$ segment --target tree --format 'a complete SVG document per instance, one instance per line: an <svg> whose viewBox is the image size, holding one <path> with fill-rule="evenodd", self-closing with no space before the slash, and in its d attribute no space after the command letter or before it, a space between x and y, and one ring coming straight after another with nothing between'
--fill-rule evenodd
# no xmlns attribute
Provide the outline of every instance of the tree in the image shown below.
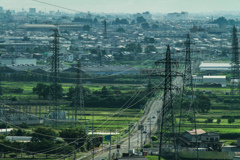
<svg viewBox="0 0 240 160"><path fill-rule="evenodd" d="M78 146L84 146L82 145L86 144L88 137L88 136L85 130L83 129L74 128L70 128L68 129L63 129L58 133L60 133L60 137L65 138L65 141L68 143L74 142L76 139L80 139L78 140L77 141ZM85 151L86 149L83 147L81 147L81 151Z"/></svg>
<svg viewBox="0 0 240 160"><path fill-rule="evenodd" d="M15 50L15 47L12 47L8 50L11 52L15 52L16 48Z"/></svg>
<svg viewBox="0 0 240 160"><path fill-rule="evenodd" d="M44 140L51 141L55 140L58 135L57 132L53 129L49 127L39 127L33 130L35 132L32 134L32 138L31 141L34 142L40 142Z"/></svg>
<svg viewBox="0 0 240 160"><path fill-rule="evenodd" d="M142 23L141 25L143 29L149 29L150 28L149 23L145 22L146 23Z"/></svg>
<svg viewBox="0 0 240 160"><path fill-rule="evenodd" d="M32 53L32 51L28 46L26 49L26 52L31 53Z"/></svg>
<svg viewBox="0 0 240 160"><path fill-rule="evenodd" d="M62 85L60 84L54 85L56 84L52 84L49 86L47 85L42 83L38 83L36 87L33 88L33 92L37 94L39 97L40 99L41 95L44 99L46 99L50 96L51 98L55 96L53 94L54 89L56 91L56 95L57 97L55 98L59 99L62 98L63 94L63 92Z"/></svg>
<svg viewBox="0 0 240 160"><path fill-rule="evenodd" d="M156 51L156 47L153 45L148 45L145 49L145 53L149 53L154 52Z"/></svg>
<svg viewBox="0 0 240 160"><path fill-rule="evenodd" d="M119 27L116 31L120 33L125 33L125 30L121 27Z"/></svg>
<svg viewBox="0 0 240 160"><path fill-rule="evenodd" d="M152 29L158 29L159 27L159 25L155 24L153 24L152 27Z"/></svg>
<svg viewBox="0 0 240 160"><path fill-rule="evenodd" d="M204 121L207 123L213 123L213 118L209 118Z"/></svg>
<svg viewBox="0 0 240 160"><path fill-rule="evenodd" d="M226 26L228 22L226 18L224 17L219 17L218 19L214 20L214 23L216 23L221 27L225 26L225 24Z"/></svg>
<svg viewBox="0 0 240 160"><path fill-rule="evenodd" d="M147 86L146 91L147 92L146 95L148 97L154 96L153 86L151 81L150 80Z"/></svg>
<svg viewBox="0 0 240 160"><path fill-rule="evenodd" d="M144 39L144 43L155 43L155 39L153 38L145 37Z"/></svg>
<svg viewBox="0 0 240 160"><path fill-rule="evenodd" d="M132 25L136 24L135 20L132 20L130 24Z"/></svg>
<svg viewBox="0 0 240 160"><path fill-rule="evenodd" d="M235 121L234 117L229 117L228 120L229 125L230 124L235 122Z"/></svg>
<svg viewBox="0 0 240 160"><path fill-rule="evenodd" d="M35 47L33 50L34 53L39 53L39 47Z"/></svg>
<svg viewBox="0 0 240 160"><path fill-rule="evenodd" d="M47 93L51 94L49 96L52 98L55 96L53 91L55 90L56 92L56 97L54 98L59 99L61 99L63 96L63 89L61 84L51 84L50 86L46 88L45 93L49 92Z"/></svg>
<svg viewBox="0 0 240 160"><path fill-rule="evenodd" d="M208 112L210 109L212 105L209 97L206 96L202 94L198 96L197 95L196 102L197 106L200 111L203 112Z"/></svg>
<svg viewBox="0 0 240 160"><path fill-rule="evenodd" d="M145 18L141 16L142 17L137 17L137 23L143 23L147 22Z"/></svg>
<svg viewBox="0 0 240 160"><path fill-rule="evenodd" d="M142 52L142 48L140 44L138 43L136 47L136 51L135 49L136 53L141 53Z"/></svg>
<svg viewBox="0 0 240 160"><path fill-rule="evenodd" d="M23 41L29 41L31 39L29 37L25 36L24 35Z"/></svg>
<svg viewBox="0 0 240 160"><path fill-rule="evenodd" d="M221 120L219 117L217 120L218 125L219 123L220 125Z"/></svg>
<svg viewBox="0 0 240 160"><path fill-rule="evenodd" d="M98 23L98 19L96 18L94 18L93 23L96 24Z"/></svg>
<svg viewBox="0 0 240 160"><path fill-rule="evenodd" d="M88 25L84 25L83 28L84 31L90 31L90 26Z"/></svg>
<svg viewBox="0 0 240 160"><path fill-rule="evenodd" d="M136 48L136 44L134 43L130 43L126 45L125 50L129 52L134 52Z"/></svg>
<svg viewBox="0 0 240 160"><path fill-rule="evenodd" d="M107 88L105 87L107 86L104 86L101 91L101 97L105 98L109 96L109 92Z"/></svg>
<svg viewBox="0 0 240 160"><path fill-rule="evenodd" d="M45 92L48 86L49 85L47 85L43 83L38 83L37 86L32 89L34 93L35 93L39 96L37 97L43 96L45 99L47 97L48 93Z"/></svg>

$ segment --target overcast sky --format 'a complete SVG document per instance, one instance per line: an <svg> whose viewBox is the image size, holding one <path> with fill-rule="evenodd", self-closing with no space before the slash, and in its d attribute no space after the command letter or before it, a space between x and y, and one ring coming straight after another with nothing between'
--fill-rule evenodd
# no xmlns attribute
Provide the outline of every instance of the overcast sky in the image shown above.
<svg viewBox="0 0 240 160"><path fill-rule="evenodd" d="M91 12L98 12L115 13L119 12L124 13L124 12L129 13L133 13L146 11L164 13L173 12L177 12L186 11L192 13L201 12L224 11L240 11L240 0L39 0L39 1L48 3L76 10L82 12L90 11ZM9 9L20 10L23 8L28 11L28 8L32 7L33 8L37 8L37 11L42 10L43 12L46 8L46 11L52 10L69 11L56 7L55 7L32 0L0 0L0 6L4 7L4 9Z"/></svg>

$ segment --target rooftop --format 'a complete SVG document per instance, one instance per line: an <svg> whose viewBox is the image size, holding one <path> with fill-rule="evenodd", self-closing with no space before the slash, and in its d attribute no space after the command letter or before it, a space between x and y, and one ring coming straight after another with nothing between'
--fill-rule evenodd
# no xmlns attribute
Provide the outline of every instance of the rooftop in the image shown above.
<svg viewBox="0 0 240 160"><path fill-rule="evenodd" d="M195 132L195 129L188 131L187 132L192 135L196 135L197 132L197 135L200 135L206 133L204 130L201 129L197 129Z"/></svg>
<svg viewBox="0 0 240 160"><path fill-rule="evenodd" d="M56 28L56 26L55 25L47 24L25 24L21 26L24 27L37 27L35 28L40 27L46 28L44 27L48 28L46 27Z"/></svg>
<svg viewBox="0 0 240 160"><path fill-rule="evenodd" d="M230 68L231 66L231 64L229 63L214 63L206 62L202 62L199 67L202 68L219 68L217 67L224 68Z"/></svg>
<svg viewBox="0 0 240 160"><path fill-rule="evenodd" d="M203 76L203 78L207 79L208 78L221 79L226 79L226 76Z"/></svg>

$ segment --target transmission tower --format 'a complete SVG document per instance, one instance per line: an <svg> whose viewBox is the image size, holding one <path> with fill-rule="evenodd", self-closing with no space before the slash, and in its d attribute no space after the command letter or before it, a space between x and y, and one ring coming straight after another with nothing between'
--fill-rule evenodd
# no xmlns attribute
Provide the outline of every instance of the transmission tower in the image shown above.
<svg viewBox="0 0 240 160"><path fill-rule="evenodd" d="M75 91L76 91L75 106L75 127L78 120L77 117L78 113L78 109L80 111L79 116L80 114L80 119L81 127L82 129L85 124L86 126L86 121L84 105L84 97L83 92L82 79L81 81L82 75L81 68L81 64L80 60L78 60L77 67L77 79Z"/></svg>
<svg viewBox="0 0 240 160"><path fill-rule="evenodd" d="M239 50L238 43L237 30L236 26L234 26L232 32L232 51L231 68L231 72L232 76L231 81L231 104L230 108L232 108L234 103L233 98L234 100L234 94L237 94L234 92L238 92L239 94L240 89L239 80L240 76L239 63Z"/></svg>
<svg viewBox="0 0 240 160"><path fill-rule="evenodd" d="M191 55L193 52L193 50L191 50L191 43L190 37L188 33L187 38L184 44L185 44L186 48L183 52L185 52L184 72L183 80L182 93L180 111L179 129L178 137L181 133L181 126L183 107L183 100L184 94L188 94L186 95L191 97L191 102L195 101L194 100L194 96L193 85L192 68L192 59ZM197 138L198 140L197 134L197 130L195 114L195 106L192 102L189 107L189 109L192 107L194 119L194 124L196 140L197 154L197 159L199 159L198 150L198 145ZM187 91L185 87L189 87L190 89L190 91ZM178 144L179 142L179 136L178 138ZM196 50L195 52L197 52Z"/></svg>
<svg viewBox="0 0 240 160"><path fill-rule="evenodd" d="M176 61L171 58L170 46L167 46L166 57L165 59L159 60L155 63L156 67L157 67L161 64L165 64L164 75L160 72L156 72L151 74L150 76L159 76L164 77L164 82L165 80L164 87L161 89L164 89L163 103L160 114L158 115L158 119L162 118L161 119L160 123L158 124L160 129L160 138L159 151L158 160L160 160L160 157L169 156L173 156L176 160L179 159L177 150L176 135L176 128L173 105L173 90L179 88L175 86L173 86L173 77L182 76L182 74L172 71L172 65L177 64L178 64ZM175 146L174 147L172 154L165 150L164 152L164 148L165 148L169 149L169 145Z"/></svg>
<svg viewBox="0 0 240 160"><path fill-rule="evenodd" d="M59 39L60 35L59 34L58 29L51 29L53 30L50 30L54 32L52 36L54 37L53 41L52 42L52 48L53 52L51 64L51 73L50 80L52 88L51 86L50 89L50 101L52 101L53 105L53 110L50 106L50 112L53 111L57 112L56 113L56 124L59 116L58 108L58 104L59 86L58 87L59 79Z"/></svg>

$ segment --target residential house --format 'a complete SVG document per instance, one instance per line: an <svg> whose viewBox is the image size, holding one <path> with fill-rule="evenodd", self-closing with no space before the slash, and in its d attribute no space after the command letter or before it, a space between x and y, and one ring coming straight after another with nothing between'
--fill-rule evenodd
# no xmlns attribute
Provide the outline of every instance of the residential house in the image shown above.
<svg viewBox="0 0 240 160"><path fill-rule="evenodd" d="M198 146L198 148L210 148L210 147L216 150L221 148L220 147L222 146L223 142L220 142L220 138L219 134L217 134L213 132L205 132L205 131L201 129L197 129L196 131L195 129L188 131L184 132L180 138L180 142L182 142L182 145L188 147L196 147L196 142Z"/></svg>

